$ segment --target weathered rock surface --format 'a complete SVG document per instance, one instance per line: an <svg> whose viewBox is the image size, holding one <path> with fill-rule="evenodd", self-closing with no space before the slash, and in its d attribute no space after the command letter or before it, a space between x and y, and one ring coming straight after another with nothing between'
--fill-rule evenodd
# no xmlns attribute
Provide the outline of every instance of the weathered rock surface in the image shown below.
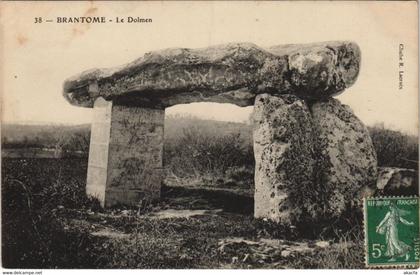
<svg viewBox="0 0 420 275"><path fill-rule="evenodd" d="M418 171L411 169L391 167L379 167L378 171L377 188L375 195L390 196L419 196L418 183Z"/></svg>
<svg viewBox="0 0 420 275"><path fill-rule="evenodd" d="M249 43L228 44L201 49L188 49L180 48L151 52L129 64L113 69L94 69L68 79L64 84L64 97L72 104L85 107L92 107L96 98L101 97L117 104L159 108L171 106L176 104L207 101L236 104L240 106L252 105L257 94L267 93L272 94L294 94L302 98L314 100L325 98L343 91L354 83L358 75L360 63L360 51L356 44L349 42L324 42L312 44L275 46L265 49Z"/></svg>
<svg viewBox="0 0 420 275"><path fill-rule="evenodd" d="M255 172L255 197L254 216L258 218L268 218L274 221L293 224L295 220L299 220L304 211L311 208L311 195L313 170L315 162L312 157L313 145L312 119L309 109L304 101L293 95L272 96L267 94L263 94L256 97L253 116L254 124L253 138L254 142L254 152L256 165Z"/></svg>
<svg viewBox="0 0 420 275"><path fill-rule="evenodd" d="M341 104L337 99L330 99L324 102L317 102L311 106L312 117L314 125L314 147L316 150L317 166L315 180L321 185L324 190L323 195L326 203L324 212L332 217L341 215L347 208L353 205L358 205L362 196L371 194L375 187L377 176L377 165L376 154L370 137L367 129L361 121L354 115L352 110L347 106Z"/></svg>
<svg viewBox="0 0 420 275"><path fill-rule="evenodd" d="M87 194L98 198L102 206L108 207L120 204L135 205L144 199L148 200L159 198L164 174L162 158L163 152L163 140L164 110L135 107L137 108L116 105L99 98L95 103L94 114L94 120L92 124L87 182Z"/></svg>

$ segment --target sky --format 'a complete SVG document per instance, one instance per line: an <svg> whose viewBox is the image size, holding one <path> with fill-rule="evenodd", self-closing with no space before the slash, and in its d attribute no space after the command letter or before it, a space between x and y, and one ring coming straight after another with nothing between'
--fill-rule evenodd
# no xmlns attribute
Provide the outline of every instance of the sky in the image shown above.
<svg viewBox="0 0 420 275"><path fill-rule="evenodd" d="M149 51L175 47L194 48L233 42L250 42L262 47L293 43L306 43L336 40L349 40L358 43L362 53L361 69L356 83L336 98L350 106L358 117L367 125L382 123L387 127L413 134L418 132L418 84L417 5L414 1L400 2L340 2L238 2L50 2L43 2L1 2L1 58L2 62L1 83L1 118L2 122L49 123L70 123L75 124L91 122L91 109L72 106L62 97L62 86L65 79L88 69L113 67L133 61ZM241 108L231 104L195 103L175 106L166 109L167 114L189 114L204 118L232 121L246 121L253 107ZM64 16L104 16L108 19L131 17L152 18L153 22L148 24L124 23L88 24L70 24L48 23L44 20ZM404 44L403 57L403 89L399 89L399 44ZM42 17L44 23L34 24L35 17Z"/></svg>

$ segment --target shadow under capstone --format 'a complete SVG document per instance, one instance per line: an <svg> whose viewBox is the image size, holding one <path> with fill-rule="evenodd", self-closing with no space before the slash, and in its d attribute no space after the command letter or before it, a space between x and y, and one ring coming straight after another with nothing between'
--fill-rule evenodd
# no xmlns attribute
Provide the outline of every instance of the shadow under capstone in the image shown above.
<svg viewBox="0 0 420 275"><path fill-rule="evenodd" d="M173 205L177 207L182 206L190 208L207 208L212 209L221 208L224 212L228 212L253 216L254 209L254 198L246 194L238 194L233 191L225 190L195 187L194 188L177 186L176 187L163 185L161 192L162 200L170 202L172 204L174 199L180 199Z"/></svg>

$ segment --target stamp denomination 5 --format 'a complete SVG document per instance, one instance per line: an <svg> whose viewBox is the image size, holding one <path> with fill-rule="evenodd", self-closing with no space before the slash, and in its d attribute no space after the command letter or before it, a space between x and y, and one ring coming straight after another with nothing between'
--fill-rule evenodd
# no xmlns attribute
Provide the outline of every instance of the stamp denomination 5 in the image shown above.
<svg viewBox="0 0 420 275"><path fill-rule="evenodd" d="M419 198L410 198L398 197L388 198L367 198L364 203L366 263L368 267L388 266L418 266L420 254L419 231Z"/></svg>

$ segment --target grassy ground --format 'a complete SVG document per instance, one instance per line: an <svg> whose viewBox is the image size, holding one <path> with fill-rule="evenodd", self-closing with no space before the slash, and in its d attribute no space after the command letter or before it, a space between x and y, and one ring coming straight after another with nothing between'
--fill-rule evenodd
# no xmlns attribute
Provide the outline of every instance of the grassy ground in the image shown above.
<svg viewBox="0 0 420 275"><path fill-rule="evenodd" d="M321 234L313 234L311 230L300 230L296 228L288 228L266 221L254 219L252 191L241 185L208 186L204 185L184 186L170 179L163 188L161 201L149 204L142 204L132 209L120 208L104 210L99 207L97 201L87 198L84 191L87 161L78 159L2 159L2 251L4 267L49 268L359 268L363 267L363 254L362 237L359 226L345 233L331 226Z"/></svg>

